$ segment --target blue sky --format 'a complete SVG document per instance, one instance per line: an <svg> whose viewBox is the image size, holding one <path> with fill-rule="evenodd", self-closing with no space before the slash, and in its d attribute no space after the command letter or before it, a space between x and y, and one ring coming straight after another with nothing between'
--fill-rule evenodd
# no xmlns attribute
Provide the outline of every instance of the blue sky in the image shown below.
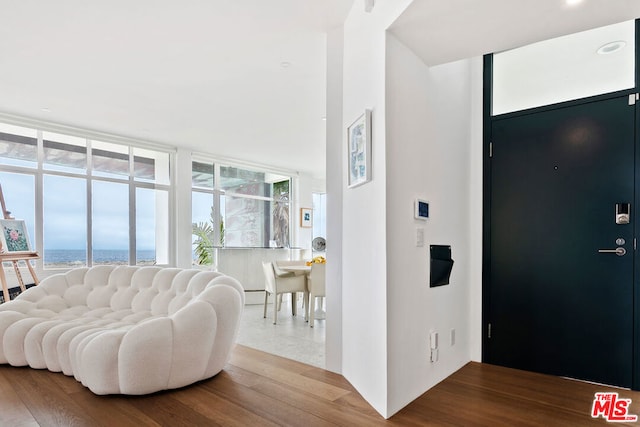
<svg viewBox="0 0 640 427"><path fill-rule="evenodd" d="M86 192L86 180L45 174L44 189L44 236L46 249L85 249L87 241L86 218L87 207ZM129 246L129 196L127 184L93 181L93 248L98 249L117 249L126 250ZM26 221L30 236L31 244L35 245L35 209L34 176L0 172L0 178L7 208L16 219L22 219ZM155 248L155 209L154 190L137 189L137 248L142 250Z"/></svg>

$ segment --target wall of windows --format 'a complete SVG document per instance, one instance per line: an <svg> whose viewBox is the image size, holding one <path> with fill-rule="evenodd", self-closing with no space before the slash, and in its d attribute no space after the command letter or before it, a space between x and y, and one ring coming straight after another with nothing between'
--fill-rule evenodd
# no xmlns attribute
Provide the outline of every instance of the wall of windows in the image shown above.
<svg viewBox="0 0 640 427"><path fill-rule="evenodd" d="M7 207L15 218L26 220L32 243L42 256L37 265L46 268L64 268L105 264L129 264L133 265L170 264L170 174L171 152L150 149L95 139L0 123L0 179Z"/></svg>
<svg viewBox="0 0 640 427"><path fill-rule="evenodd" d="M282 247L286 248L290 246L291 238L291 177L282 175L201 161L192 161L192 219L194 227L194 244L199 243L205 247ZM194 259L198 260L198 249L195 250Z"/></svg>

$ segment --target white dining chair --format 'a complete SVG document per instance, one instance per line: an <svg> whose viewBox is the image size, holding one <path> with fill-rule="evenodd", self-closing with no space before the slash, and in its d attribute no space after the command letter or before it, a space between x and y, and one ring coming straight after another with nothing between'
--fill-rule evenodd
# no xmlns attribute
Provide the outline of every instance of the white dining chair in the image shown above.
<svg viewBox="0 0 640 427"><path fill-rule="evenodd" d="M276 277L281 276L290 276L292 273L298 276L304 276L306 282L309 271L299 270L302 269L310 269L304 260L277 260L277 261L272 262ZM308 285L305 285L306 290L302 295L301 301L303 312L305 317L305 321L308 321L308 300L309 294L308 289ZM299 294L295 297L298 298Z"/></svg>
<svg viewBox="0 0 640 427"><path fill-rule="evenodd" d="M310 327L314 327L315 309L315 303L316 297L325 297L325 276L326 264L313 263L308 278L307 283L309 291L309 311L308 318Z"/></svg>
<svg viewBox="0 0 640 427"><path fill-rule="evenodd" d="M274 295L274 311L273 324L277 324L277 314L280 308L280 303L278 300L281 295L287 293L291 293L292 314L295 316L297 314L296 305L296 292L306 292L305 276L298 275L280 270L277 274L271 262L262 262L265 279L265 285L264 318L267 318L267 305L269 295Z"/></svg>

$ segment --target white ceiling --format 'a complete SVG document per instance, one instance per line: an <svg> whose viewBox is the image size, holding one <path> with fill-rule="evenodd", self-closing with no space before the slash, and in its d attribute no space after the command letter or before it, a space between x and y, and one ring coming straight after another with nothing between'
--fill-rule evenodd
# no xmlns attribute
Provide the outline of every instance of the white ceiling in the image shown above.
<svg viewBox="0 0 640 427"><path fill-rule="evenodd" d="M193 149L226 157L324 176L325 162L325 122L326 28L342 21L355 0L116 0L93 2L82 0L0 0L0 112ZM415 0L391 28L395 35L431 65L474 56L640 16L640 0L587 0L579 7L567 8L562 0ZM362 0L356 0L356 7L362 7Z"/></svg>
<svg viewBox="0 0 640 427"><path fill-rule="evenodd" d="M39 0L0 0L0 111L11 114L208 152L223 157L240 159L324 176L326 27L344 19L353 0L313 1L309 0L112 0L99 2L82 0L45 1Z"/></svg>
<svg viewBox="0 0 640 427"><path fill-rule="evenodd" d="M411 49L428 65L435 65L523 46L535 42L628 20L640 17L640 0L585 0L573 6L567 5L567 0L414 0L390 28L391 32Z"/></svg>

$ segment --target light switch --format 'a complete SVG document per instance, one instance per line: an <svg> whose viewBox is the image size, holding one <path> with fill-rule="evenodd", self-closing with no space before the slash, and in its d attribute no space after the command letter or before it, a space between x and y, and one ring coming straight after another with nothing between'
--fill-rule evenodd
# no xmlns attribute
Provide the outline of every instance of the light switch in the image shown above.
<svg viewBox="0 0 640 427"><path fill-rule="evenodd" d="M424 247L424 228L420 227L416 228L416 247Z"/></svg>

